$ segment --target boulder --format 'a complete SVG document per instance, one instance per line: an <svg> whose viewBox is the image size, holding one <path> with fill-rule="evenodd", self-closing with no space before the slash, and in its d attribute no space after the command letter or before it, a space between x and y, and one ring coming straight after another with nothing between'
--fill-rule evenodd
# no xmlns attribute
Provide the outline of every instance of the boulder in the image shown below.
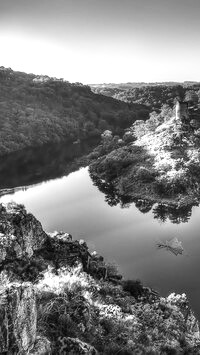
<svg viewBox="0 0 200 355"><path fill-rule="evenodd" d="M10 261L26 257L30 258L36 250L40 249L47 237L46 233L43 231L41 223L31 214L27 213L24 206L13 203L10 203L6 205L0 205L0 263L4 261Z"/></svg>

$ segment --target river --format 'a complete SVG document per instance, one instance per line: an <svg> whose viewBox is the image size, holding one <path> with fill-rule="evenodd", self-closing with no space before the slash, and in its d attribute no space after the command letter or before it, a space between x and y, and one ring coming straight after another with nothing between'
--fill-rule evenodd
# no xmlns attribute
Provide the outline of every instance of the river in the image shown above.
<svg viewBox="0 0 200 355"><path fill-rule="evenodd" d="M164 222L156 218L152 210L146 213L141 213L134 203L123 208L119 205L111 206L105 201L105 196L93 183L89 175L87 167L78 169L73 163L74 153L70 158L64 154L62 160L52 156L54 163L49 163L47 158L46 166L42 160L40 168L33 165L25 170L19 171L17 175L13 176L13 166L10 166L10 176L9 171L10 158L6 169L6 163L4 159L4 168L8 172L1 175L1 189L14 188L0 198L0 202L14 201L24 204L28 212L33 213L41 222L46 231L62 230L71 233L74 239L82 239L86 240L91 250L96 250L108 261L116 264L125 278L139 279L146 285L158 290L161 295L166 296L171 292L186 293L196 314L200 318L200 308L199 304L200 294L200 282L198 276L200 265L199 207L193 207L191 217L184 223L173 223L168 219ZM168 240L176 236L181 241L184 248L184 254L176 256L165 249L158 250L155 242ZM42 171L50 164L51 168L57 166L57 175L52 168L51 173L31 175L31 171ZM22 187L16 188L24 181L28 183ZM64 176L64 167L68 167L65 172ZM73 167L71 174L69 167ZM26 164L30 164L26 158ZM63 166L63 170L58 167ZM20 165L23 166L23 160Z"/></svg>

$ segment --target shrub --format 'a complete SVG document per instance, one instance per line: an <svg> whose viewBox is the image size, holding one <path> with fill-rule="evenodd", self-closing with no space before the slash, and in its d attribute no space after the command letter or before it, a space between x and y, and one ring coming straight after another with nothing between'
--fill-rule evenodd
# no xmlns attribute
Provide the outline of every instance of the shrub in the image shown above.
<svg viewBox="0 0 200 355"><path fill-rule="evenodd" d="M144 121L142 120L137 120L137 122L136 120L132 126L133 132L136 138L139 139L147 133L147 129Z"/></svg>
<svg viewBox="0 0 200 355"><path fill-rule="evenodd" d="M136 177L137 179L142 181L143 182L150 182L154 180L155 180L155 173L154 171L149 169L145 167L141 167L143 166L139 167L139 168L136 173Z"/></svg>
<svg viewBox="0 0 200 355"><path fill-rule="evenodd" d="M109 180L113 180L117 177L122 175L124 169L130 168L130 165L140 164L144 161L149 157L145 149L138 146L130 146L122 147L114 150L105 157L99 159L90 166L90 171L104 176Z"/></svg>
<svg viewBox="0 0 200 355"><path fill-rule="evenodd" d="M199 180L200 174L200 167L199 165L194 163L195 162L191 162L188 166L189 171L191 175Z"/></svg>
<svg viewBox="0 0 200 355"><path fill-rule="evenodd" d="M115 325L113 320L108 318L102 318L104 319L100 320L100 324L104 331L105 335L111 334L113 331L114 325Z"/></svg>
<svg viewBox="0 0 200 355"><path fill-rule="evenodd" d="M117 149L112 152L105 157L100 163L98 162L97 168L100 173L105 172L108 179L113 179L117 177L123 169L129 166L132 162L132 158L130 153L125 149L124 151L121 149Z"/></svg>
<svg viewBox="0 0 200 355"><path fill-rule="evenodd" d="M30 260L23 259L21 260L16 260L13 262L6 265L5 264L5 269L12 280L16 278L25 281L29 281L34 282L39 278L43 276L39 274L47 268L47 263L41 258L32 257Z"/></svg>
<svg viewBox="0 0 200 355"><path fill-rule="evenodd" d="M164 345L162 348L162 353L168 355L176 355L180 354L179 350L177 350L174 348L168 345Z"/></svg>
<svg viewBox="0 0 200 355"><path fill-rule="evenodd" d="M127 280L123 282L123 290L130 293L131 295L137 299L143 294L143 288L142 284L140 280Z"/></svg>
<svg viewBox="0 0 200 355"><path fill-rule="evenodd" d="M188 185L188 180L186 176L178 175L176 176L175 176L171 179L166 178L168 177L164 177L161 179L157 179L156 183L154 185L155 191L159 194L163 195L170 196L176 195L180 193L185 193L187 189Z"/></svg>
<svg viewBox="0 0 200 355"><path fill-rule="evenodd" d="M126 131L123 136L123 140L126 144L131 142L135 140L135 138L132 132L130 131Z"/></svg>
<svg viewBox="0 0 200 355"><path fill-rule="evenodd" d="M121 346L113 343L112 343L108 345L104 348L104 354L107 355L134 355L133 351L132 351Z"/></svg>

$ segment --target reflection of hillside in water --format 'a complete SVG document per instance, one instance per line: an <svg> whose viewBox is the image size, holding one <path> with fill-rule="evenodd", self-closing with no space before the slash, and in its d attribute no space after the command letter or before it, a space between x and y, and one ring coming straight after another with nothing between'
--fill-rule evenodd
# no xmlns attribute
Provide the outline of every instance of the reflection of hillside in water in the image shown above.
<svg viewBox="0 0 200 355"><path fill-rule="evenodd" d="M153 212L154 216L155 219L159 219L162 222L166 222L168 218L172 223L176 224L188 222L191 217L192 213L192 205L181 207L177 208L173 206L168 206L160 204L159 204L153 208Z"/></svg>
<svg viewBox="0 0 200 355"><path fill-rule="evenodd" d="M19 152L5 156L0 158L0 189L12 189L16 190L16 187L23 186L27 186L43 182L44 181L60 177L74 171L78 168L77 164L74 159L90 152L97 143L97 139L91 139L86 142L82 142L79 144L66 143L54 145L48 145L39 148L23 150Z"/></svg>
<svg viewBox="0 0 200 355"><path fill-rule="evenodd" d="M121 208L126 208L130 207L131 203L134 203L138 210L142 213L147 213L152 210L154 218L159 220L159 221L164 223L168 220L175 224L184 223L188 222L191 217L192 213L192 205L182 207L170 206L158 203L158 204L153 203L150 201L137 198L138 199L132 199L128 197L120 196L115 190L113 185L106 182L94 175L90 174L92 180L94 185L98 187L99 190L105 194L105 201L111 206L115 206L119 204Z"/></svg>

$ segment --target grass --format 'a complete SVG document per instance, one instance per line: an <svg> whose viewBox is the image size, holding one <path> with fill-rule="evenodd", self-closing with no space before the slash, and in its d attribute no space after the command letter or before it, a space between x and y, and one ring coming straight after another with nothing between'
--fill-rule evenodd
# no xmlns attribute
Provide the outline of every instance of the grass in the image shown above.
<svg viewBox="0 0 200 355"><path fill-rule="evenodd" d="M139 280L128 280L122 282L122 286L113 284L105 280L96 280L83 271L81 266L69 267L59 269L56 273L53 269L43 272L44 278L38 281L36 285L37 297L38 319L38 331L49 339L52 345L52 354L57 354L59 350L59 340L68 337L77 338L95 347L99 352L99 354L136 354L137 352L147 354L158 354L161 347L165 345L166 339L170 339L169 346L172 350L178 348L173 346L173 339L177 339L185 326L185 320L183 314L180 312L181 306L186 299L184 295L180 296L173 294L166 299L157 297L153 300L149 301L147 296L143 302L145 289ZM186 337L186 345L188 346L190 339Z"/></svg>

